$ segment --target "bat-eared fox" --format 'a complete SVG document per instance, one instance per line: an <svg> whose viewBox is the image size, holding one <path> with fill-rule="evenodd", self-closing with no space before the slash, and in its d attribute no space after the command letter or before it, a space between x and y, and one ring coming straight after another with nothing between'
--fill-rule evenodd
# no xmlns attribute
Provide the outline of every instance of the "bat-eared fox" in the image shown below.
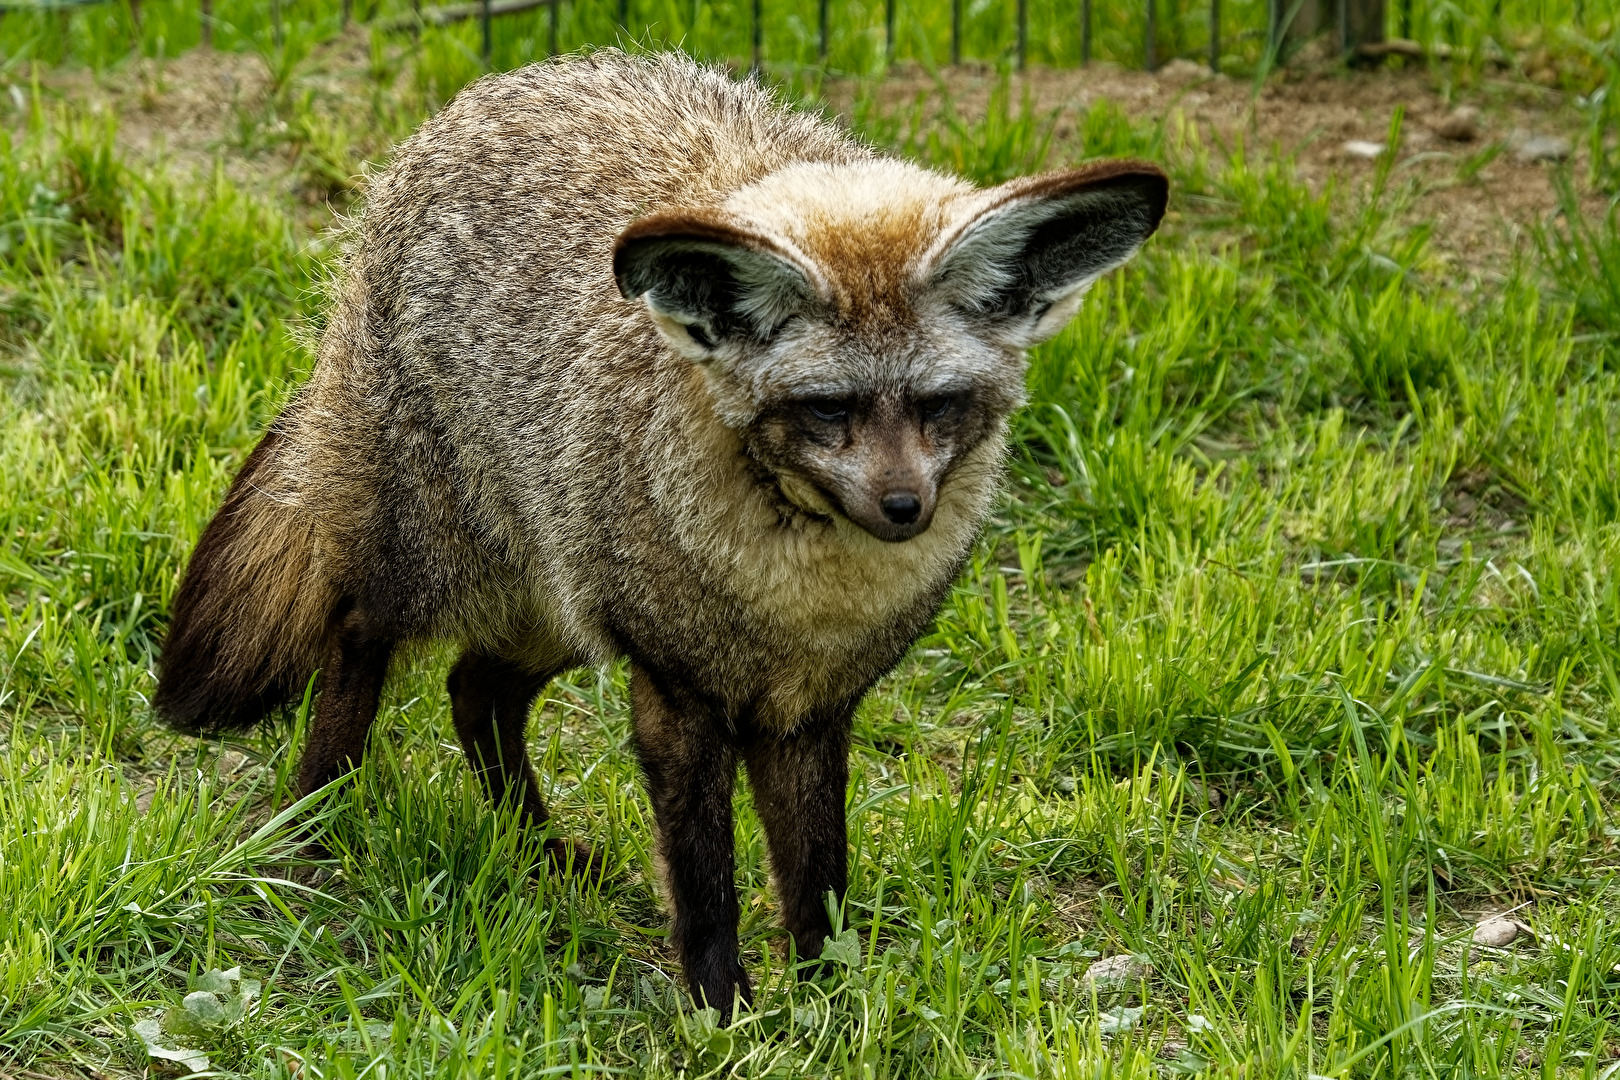
<svg viewBox="0 0 1620 1080"><path fill-rule="evenodd" d="M1009 413L1021 402L1026 350L1062 329L1095 279L1126 261L1160 224L1169 184L1155 165L1115 160L983 188L876 153L821 119L784 109L767 91L675 55L639 58L608 50L481 79L420 128L370 185L329 309L313 371L252 452L199 540L171 610L153 707L176 728L200 733L247 727L299 698L318 670L317 696L297 783L308 794L359 763L392 656L411 642L450 641L462 650L447 679L454 724L471 767L493 800L511 799L531 827L548 819L524 740L528 712L549 679L568 669L628 657L635 746L654 813L673 940L694 998L727 1012L752 994L738 951L731 796L740 762L765 829L782 918L801 958L818 958L846 883L847 748L856 704L928 626L973 546L1002 476ZM590 865L589 849L551 838L545 848L558 867Z"/></svg>

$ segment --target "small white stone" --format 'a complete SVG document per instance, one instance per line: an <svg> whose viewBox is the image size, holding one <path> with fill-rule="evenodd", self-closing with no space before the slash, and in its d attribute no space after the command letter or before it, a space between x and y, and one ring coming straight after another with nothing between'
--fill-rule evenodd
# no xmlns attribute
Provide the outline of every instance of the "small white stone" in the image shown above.
<svg viewBox="0 0 1620 1080"><path fill-rule="evenodd" d="M1383 144L1362 140L1349 140L1343 144L1342 149L1347 156L1366 160L1375 159L1385 153L1387 147Z"/></svg>
<svg viewBox="0 0 1620 1080"><path fill-rule="evenodd" d="M1569 157L1573 148L1570 140L1561 136L1551 135L1534 135L1527 138L1518 146L1516 153L1519 159L1525 162L1560 161Z"/></svg>
<svg viewBox="0 0 1620 1080"><path fill-rule="evenodd" d="M1138 982L1152 973L1152 967L1131 954L1118 954L1097 960L1088 968L1083 977L1083 982L1100 988L1111 987Z"/></svg>
<svg viewBox="0 0 1620 1080"><path fill-rule="evenodd" d="M1519 937L1526 929L1522 924L1515 920L1499 917L1493 917L1484 920L1477 924L1472 935L1472 941L1476 944L1499 948L1507 946Z"/></svg>

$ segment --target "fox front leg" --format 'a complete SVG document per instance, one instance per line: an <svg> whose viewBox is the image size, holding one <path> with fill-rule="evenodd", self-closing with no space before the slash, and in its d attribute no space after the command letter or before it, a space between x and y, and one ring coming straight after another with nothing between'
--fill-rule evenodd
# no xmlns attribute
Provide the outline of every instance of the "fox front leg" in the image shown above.
<svg viewBox="0 0 1620 1080"><path fill-rule="evenodd" d="M766 829L772 867L784 924L792 936L800 960L818 959L832 928L828 908L828 895L841 904L847 884L846 800L849 736L854 704L811 718L790 735L762 737L743 752L756 808ZM801 974L813 974L814 967L807 967Z"/></svg>
<svg viewBox="0 0 1620 1080"><path fill-rule="evenodd" d="M673 917L672 937L695 1003L731 1016L735 1001L751 1006L751 987L738 955L739 908L735 884L732 797L736 768L736 752L721 737L709 708L685 695L673 698L639 665L632 669L631 688L636 747L657 821L666 895Z"/></svg>

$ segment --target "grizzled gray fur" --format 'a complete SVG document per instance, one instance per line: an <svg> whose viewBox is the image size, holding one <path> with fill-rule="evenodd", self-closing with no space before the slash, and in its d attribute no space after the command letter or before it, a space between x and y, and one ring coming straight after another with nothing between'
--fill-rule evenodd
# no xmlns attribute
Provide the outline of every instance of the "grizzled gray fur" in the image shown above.
<svg viewBox="0 0 1620 1080"><path fill-rule="evenodd" d="M407 644L448 639L463 650L448 679L455 725L472 766L495 800L511 798L535 827L548 817L523 739L530 707L549 679L565 669L629 656L636 743L656 817L673 936L695 997L727 1010L751 995L737 950L730 797L738 764L746 768L768 839L782 915L802 959L818 957L846 879L845 791L850 720L860 699L927 627L973 544L999 483L1008 415L1021 401L1025 350L1063 328L1092 280L1126 260L1158 225L1168 195L1164 175L1150 164L1107 162L985 189L876 154L822 120L783 109L765 90L677 56L633 58L610 50L489 77L471 86L406 142L372 185L352 235L313 373L251 455L198 544L174 603L154 707L179 728L204 732L251 724L297 697L317 669L320 690L298 781L308 793L359 762L392 656ZM595 868L589 849L552 838L546 848L561 867Z"/></svg>

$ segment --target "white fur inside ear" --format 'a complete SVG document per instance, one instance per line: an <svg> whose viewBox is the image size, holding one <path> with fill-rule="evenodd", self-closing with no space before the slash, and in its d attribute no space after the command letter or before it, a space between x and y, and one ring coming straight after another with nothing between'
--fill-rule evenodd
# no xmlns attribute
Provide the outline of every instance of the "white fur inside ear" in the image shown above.
<svg viewBox="0 0 1620 1080"><path fill-rule="evenodd" d="M1017 198L978 213L946 238L933 257L929 285L938 297L986 326L987 335L1017 347L1027 348L1054 337L1078 311L1085 292L1098 278L1128 261L1157 226L1157 216L1140 197L1125 189L1075 191L1062 196Z"/></svg>
<svg viewBox="0 0 1620 1080"><path fill-rule="evenodd" d="M1026 331L1010 335L1015 339L1010 343L1018 347L1029 348L1042 343L1057 335L1073 318L1078 312L1085 294L1096 279L1091 277L1073 286L1052 300L1049 306Z"/></svg>
<svg viewBox="0 0 1620 1080"><path fill-rule="evenodd" d="M659 333L676 353L694 362L705 362L715 357L715 350L701 345L692 332L694 326L711 341L715 338L702 324L683 321L657 307L651 293L643 295L643 300Z"/></svg>

